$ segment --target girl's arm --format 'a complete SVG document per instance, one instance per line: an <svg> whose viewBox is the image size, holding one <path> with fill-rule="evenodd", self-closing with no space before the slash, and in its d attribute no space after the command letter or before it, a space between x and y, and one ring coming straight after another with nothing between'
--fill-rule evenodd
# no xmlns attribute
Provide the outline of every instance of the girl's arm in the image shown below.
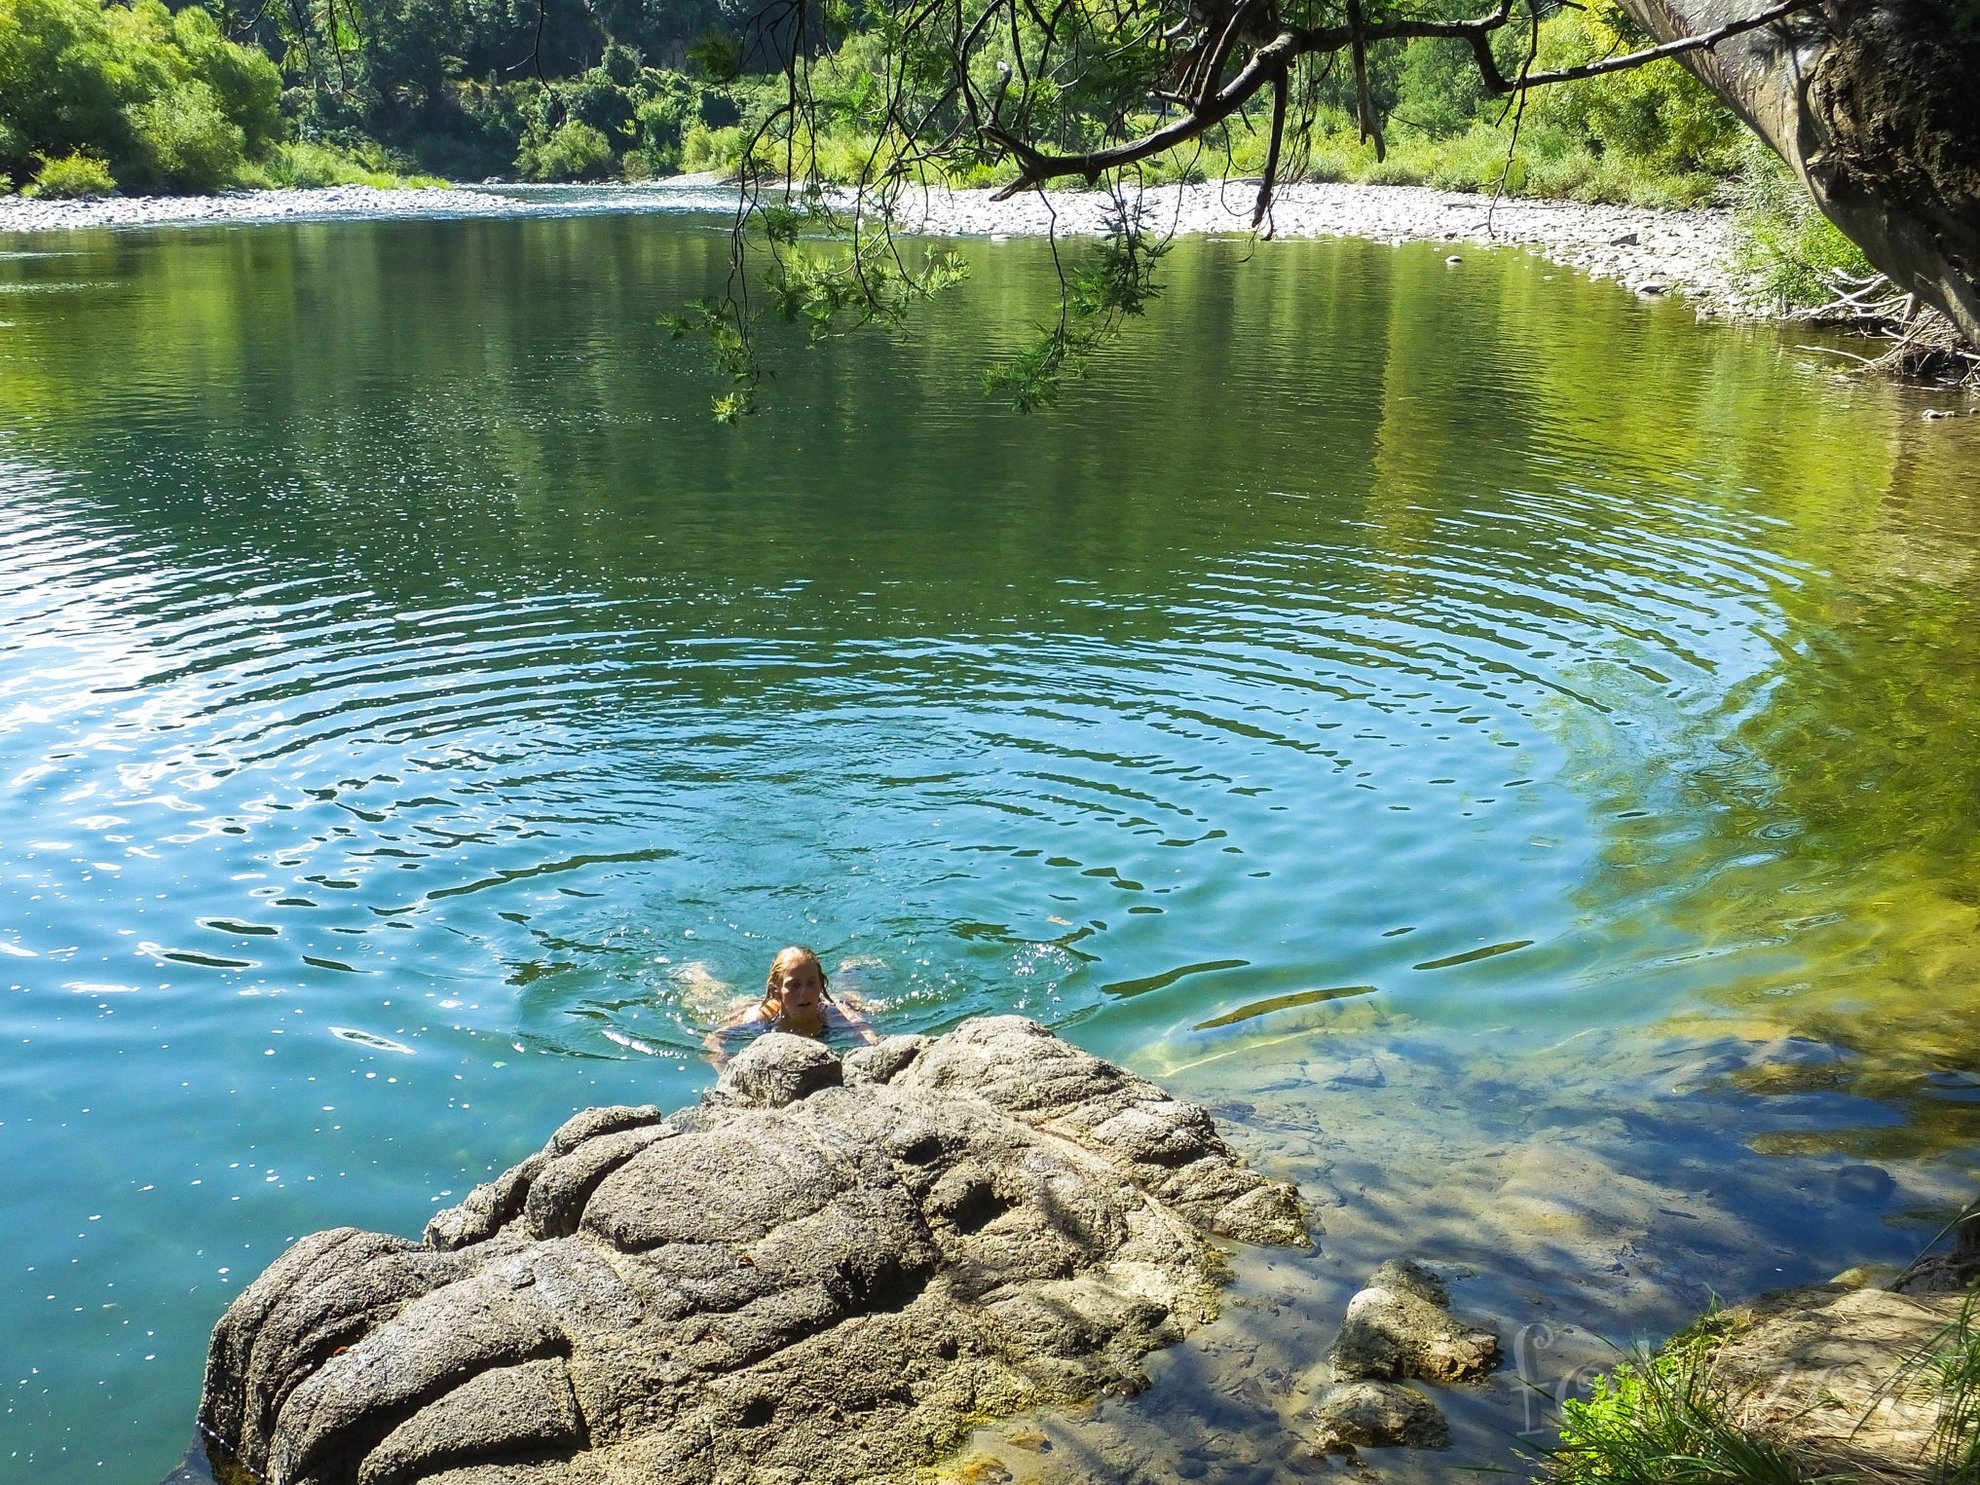
<svg viewBox="0 0 1980 1485"><path fill-rule="evenodd" d="M747 1029L760 1030L767 1028L768 1021L759 1002L741 1002L734 1006L729 1013L704 1039L704 1046L715 1069L720 1073L729 1058L728 1044L733 1034Z"/></svg>
<svg viewBox="0 0 1980 1485"><path fill-rule="evenodd" d="M874 1045L879 1040L867 1020L849 1005L833 997L826 1002L829 1012L837 1016L841 1024L855 1032L865 1045Z"/></svg>

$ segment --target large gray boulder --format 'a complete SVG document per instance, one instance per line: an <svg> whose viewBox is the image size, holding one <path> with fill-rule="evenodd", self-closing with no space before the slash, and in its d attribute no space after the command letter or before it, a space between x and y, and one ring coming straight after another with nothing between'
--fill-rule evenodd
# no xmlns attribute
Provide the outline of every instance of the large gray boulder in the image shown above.
<svg viewBox="0 0 1980 1485"><path fill-rule="evenodd" d="M279 1485L728 1485L903 1479L952 1448L982 1418L1140 1385L1139 1358L1213 1315L1224 1260L1207 1235L1294 1245L1308 1240L1294 1189L1247 1170L1198 1109L1014 1016L972 1021L939 1038L899 1038L840 1062L804 1039L767 1035L735 1059L701 1107L666 1118L653 1108L589 1110L564 1124L543 1150L433 1219L420 1243L343 1228L302 1239L234 1302L213 1335L200 1416L216 1459Z"/></svg>

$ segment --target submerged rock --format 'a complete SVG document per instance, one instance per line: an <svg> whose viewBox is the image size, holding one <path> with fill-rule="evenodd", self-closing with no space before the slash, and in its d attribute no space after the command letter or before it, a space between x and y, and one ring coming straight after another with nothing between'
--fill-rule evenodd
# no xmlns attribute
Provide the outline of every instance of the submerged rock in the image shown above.
<svg viewBox="0 0 1980 1485"><path fill-rule="evenodd" d="M1495 1332L1460 1321L1450 1314L1448 1292L1442 1278L1406 1258L1384 1262L1350 1301L1343 1325L1328 1358L1336 1381L1419 1379L1457 1383L1484 1376L1499 1364L1499 1341Z"/></svg>
<svg viewBox="0 0 1980 1485"><path fill-rule="evenodd" d="M1318 1426L1316 1444L1324 1452L1341 1452L1344 1446L1444 1448L1450 1444L1450 1425L1432 1401L1407 1387L1393 1382L1355 1381L1331 1388L1315 1407L1313 1417Z"/></svg>
<svg viewBox="0 0 1980 1485"><path fill-rule="evenodd" d="M1201 1110L1020 1018L972 1021L939 1038L895 1038L841 1061L804 1039L765 1035L732 1062L702 1106L667 1118L654 1108L590 1110L565 1123L541 1151L432 1220L422 1243L343 1228L301 1240L233 1303L213 1335L200 1418L217 1456L282 1485L595 1485L899 1480L960 1443L980 1419L1140 1385L1139 1358L1212 1314L1224 1261L1205 1233L1278 1244L1307 1241L1295 1191L1245 1169Z"/></svg>

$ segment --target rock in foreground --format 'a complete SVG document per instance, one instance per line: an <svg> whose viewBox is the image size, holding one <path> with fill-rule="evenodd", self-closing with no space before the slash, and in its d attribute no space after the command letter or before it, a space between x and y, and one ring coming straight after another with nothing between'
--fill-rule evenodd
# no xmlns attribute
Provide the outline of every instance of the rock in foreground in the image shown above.
<svg viewBox="0 0 1980 1485"><path fill-rule="evenodd" d="M972 1021L939 1038L897 1038L839 1061L804 1039L766 1035L735 1061L703 1106L666 1119L655 1108L590 1110L565 1123L543 1150L432 1221L422 1243L344 1229L304 1238L237 1299L214 1332L200 1413L217 1461L282 1485L674 1485L687 1482L827 1482L901 1478L947 1451L980 1419L1139 1384L1138 1359L1210 1315L1223 1262L1205 1233L1280 1244L1307 1240L1294 1190L1245 1170L1199 1109L1012 1016Z"/></svg>
<svg viewBox="0 0 1980 1485"><path fill-rule="evenodd" d="M1450 1442L1449 1424L1439 1409L1427 1398L1398 1383L1375 1381L1354 1381L1333 1387L1315 1409L1319 1445L1324 1452L1338 1452L1342 1446L1445 1448Z"/></svg>
<svg viewBox="0 0 1980 1485"><path fill-rule="evenodd" d="M1939 1478L1937 1452L1944 1399L1928 1357L1960 1335L1970 1301L1960 1293L1898 1294L1878 1289L1821 1285L1775 1292L1721 1317L1729 1338L1712 1360L1711 1385L1723 1396L1729 1418L1743 1429L1784 1446L1802 1465L1808 1477L1930 1481Z"/></svg>
<svg viewBox="0 0 1980 1485"><path fill-rule="evenodd" d="M1383 1263L1349 1303L1346 1318L1328 1356L1334 1377L1341 1382L1417 1378L1443 1382L1478 1380L1499 1365L1499 1340L1495 1331L1458 1320L1449 1313L1448 1288L1435 1273L1405 1258Z"/></svg>

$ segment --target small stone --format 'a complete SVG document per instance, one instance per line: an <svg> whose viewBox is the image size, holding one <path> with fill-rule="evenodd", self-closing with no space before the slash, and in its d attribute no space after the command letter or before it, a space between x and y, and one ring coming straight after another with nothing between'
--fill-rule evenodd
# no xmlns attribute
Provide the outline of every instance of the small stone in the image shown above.
<svg viewBox="0 0 1980 1485"><path fill-rule="evenodd" d="M1885 1263L1873 1263L1854 1266L1837 1274L1827 1281L1831 1285L1849 1289L1885 1288L1905 1272L1897 1265Z"/></svg>
<svg viewBox="0 0 1980 1485"><path fill-rule="evenodd" d="M1837 1169L1832 1176L1833 1189L1838 1200L1853 1205L1881 1205L1895 1192L1897 1183L1887 1170L1871 1164L1851 1164Z"/></svg>
<svg viewBox="0 0 1980 1485"><path fill-rule="evenodd" d="M1407 1259L1385 1262L1350 1301L1343 1326L1328 1354L1333 1376L1337 1381L1418 1377L1445 1382L1469 1381L1487 1374L1499 1364L1499 1339L1494 1331L1462 1323L1448 1312L1448 1292L1440 1277Z"/></svg>
<svg viewBox="0 0 1980 1485"><path fill-rule="evenodd" d="M947 1479L959 1485L1005 1485L1013 1479L1012 1472L1000 1461L989 1454L974 1454L964 1458L944 1473Z"/></svg>
<svg viewBox="0 0 1980 1485"><path fill-rule="evenodd" d="M1356 1088L1378 1088L1386 1085L1386 1077L1379 1063L1373 1057L1361 1057L1347 1063L1322 1080L1322 1086L1331 1089Z"/></svg>
<svg viewBox="0 0 1980 1485"><path fill-rule="evenodd" d="M1410 1388L1389 1382L1357 1381L1333 1388L1318 1402L1313 1415L1318 1427L1317 1446L1327 1453L1352 1453L1355 1446L1442 1449L1450 1444L1449 1424L1435 1404Z"/></svg>

